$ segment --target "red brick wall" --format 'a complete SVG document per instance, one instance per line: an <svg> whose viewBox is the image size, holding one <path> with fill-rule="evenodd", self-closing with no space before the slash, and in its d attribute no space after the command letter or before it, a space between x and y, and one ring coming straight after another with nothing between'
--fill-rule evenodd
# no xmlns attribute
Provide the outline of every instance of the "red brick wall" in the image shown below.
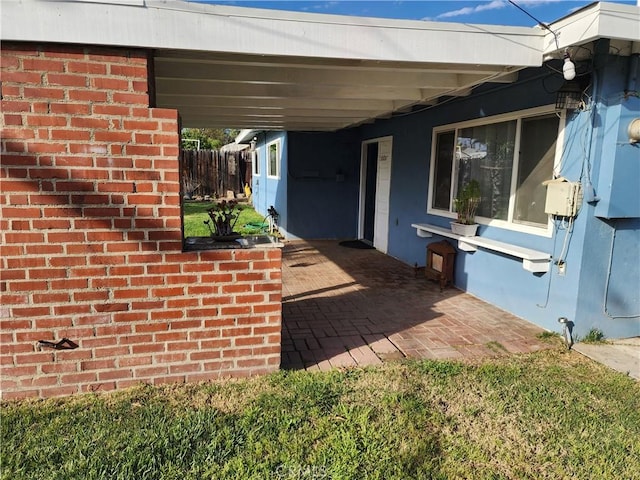
<svg viewBox="0 0 640 480"><path fill-rule="evenodd" d="M175 110L149 108L146 53L140 51L2 43L2 176L0 186L2 268L0 286L2 301L0 332L1 388L3 398L46 397L120 388L139 383L199 381L226 376L246 376L279 368L281 320L281 253L279 249L182 252L178 160L178 122ZM39 349L38 340L57 341L66 337L80 345L76 350Z"/></svg>

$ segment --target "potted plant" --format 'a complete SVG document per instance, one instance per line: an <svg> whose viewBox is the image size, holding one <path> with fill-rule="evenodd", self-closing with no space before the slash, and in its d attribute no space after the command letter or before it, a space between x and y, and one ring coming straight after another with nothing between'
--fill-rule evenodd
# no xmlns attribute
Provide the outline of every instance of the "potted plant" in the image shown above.
<svg viewBox="0 0 640 480"><path fill-rule="evenodd" d="M234 200L229 201L223 200L206 211L211 219L203 222L210 228L212 238L216 240L227 241L242 237L241 235L233 230L236 223L239 217L239 213L237 210L237 202Z"/></svg>
<svg viewBox="0 0 640 480"><path fill-rule="evenodd" d="M457 222L451 222L451 226L452 232L464 236L475 236L478 226L475 222L475 215L481 199L480 186L478 180L471 180L459 191L457 196L454 200L454 204L457 215Z"/></svg>

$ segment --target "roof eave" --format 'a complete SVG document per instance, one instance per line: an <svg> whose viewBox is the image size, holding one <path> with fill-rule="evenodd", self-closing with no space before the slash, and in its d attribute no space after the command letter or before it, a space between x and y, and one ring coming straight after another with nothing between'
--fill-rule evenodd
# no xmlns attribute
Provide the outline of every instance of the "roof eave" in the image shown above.
<svg viewBox="0 0 640 480"><path fill-rule="evenodd" d="M142 5L136 0L127 0L123 3L72 2L65 0L50 2L35 0L10 1L3 3L1 36L3 40L67 43L162 49L236 52L245 54L280 55L326 58L344 58L364 60L394 60L411 62L530 66L540 65L543 33L533 28L441 23L285 12L246 8L197 4L180 1L146 2ZM100 28L96 28L96 19L100 19Z"/></svg>
<svg viewBox="0 0 640 480"><path fill-rule="evenodd" d="M544 43L544 56L557 55L571 46L582 45L601 38L636 42L640 41L640 7L615 3L605 3L601 2L589 5L564 18L558 20L549 25L550 31L546 31Z"/></svg>

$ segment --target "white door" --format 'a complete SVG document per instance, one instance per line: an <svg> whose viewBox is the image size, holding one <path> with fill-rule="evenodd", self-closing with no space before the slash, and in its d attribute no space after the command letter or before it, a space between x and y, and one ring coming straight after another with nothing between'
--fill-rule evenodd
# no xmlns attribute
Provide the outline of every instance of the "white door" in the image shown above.
<svg viewBox="0 0 640 480"><path fill-rule="evenodd" d="M385 139L378 142L377 171L376 185L374 237L373 243L375 248L383 253L387 253L388 247L389 212L392 150L392 139Z"/></svg>

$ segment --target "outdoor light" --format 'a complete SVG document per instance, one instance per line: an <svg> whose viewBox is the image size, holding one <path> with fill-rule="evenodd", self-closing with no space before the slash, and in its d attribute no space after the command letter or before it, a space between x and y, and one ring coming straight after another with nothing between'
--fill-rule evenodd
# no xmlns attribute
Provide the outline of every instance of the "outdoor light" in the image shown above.
<svg viewBox="0 0 640 480"><path fill-rule="evenodd" d="M628 128L628 132L629 142L633 144L636 144L640 142L640 118L634 118L629 124Z"/></svg>
<svg viewBox="0 0 640 480"><path fill-rule="evenodd" d="M564 62L562 70L563 72L563 76L565 80L570 81L574 79L576 75L576 68L574 63L572 62L568 51L565 51L564 58Z"/></svg>
<svg viewBox="0 0 640 480"><path fill-rule="evenodd" d="M557 91L556 102L556 108L561 109L566 109L575 110L581 108L582 102L582 88L579 82L575 81L566 81L561 88Z"/></svg>
<svg viewBox="0 0 640 480"><path fill-rule="evenodd" d="M574 323L565 317L558 318L558 322L563 325L563 335L567 348L570 350L574 342L572 336L572 332L574 325Z"/></svg>

